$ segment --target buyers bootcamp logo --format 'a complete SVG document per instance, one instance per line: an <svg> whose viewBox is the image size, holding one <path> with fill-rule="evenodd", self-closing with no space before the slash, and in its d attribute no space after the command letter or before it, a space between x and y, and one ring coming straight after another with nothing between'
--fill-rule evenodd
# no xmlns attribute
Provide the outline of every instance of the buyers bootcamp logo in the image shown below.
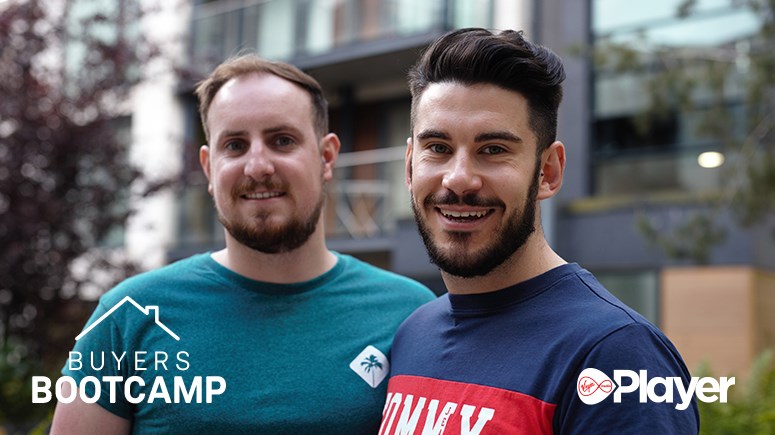
<svg viewBox="0 0 775 435"><path fill-rule="evenodd" d="M214 397L223 394L227 388L225 378L218 376L181 376L190 368L189 353L183 350L176 352L173 356L164 351L153 351L135 350L131 352L122 352L93 350L83 354L77 351L69 352L67 366L69 372L74 373L89 369L89 375L82 377L79 383L73 376L62 376L55 383L52 394L52 380L45 376L32 376L33 403L48 403L54 395L59 402L70 403L78 397L86 403L93 403L99 400L102 394L108 395L110 403L116 403L122 391L125 400L134 404L157 401L169 403L212 403ZM127 296L83 330L74 340L79 341L90 333L122 306L133 307L144 316L141 321L152 322L173 340L180 342L181 338L160 320L159 306L143 306ZM173 369L180 375L166 376L160 374L154 377L128 376L94 376L109 365L114 365L116 373L121 374L123 368L133 367L135 373L145 372L152 369L159 374ZM69 386L69 393L65 395L63 385Z"/></svg>
<svg viewBox="0 0 775 435"><path fill-rule="evenodd" d="M594 405L600 403L613 393L613 403L621 403L623 395L638 392L638 398L640 403L652 402L657 403L676 403L675 410L686 410L691 404L692 398L696 395L697 399L706 403L714 402L727 403L729 387L735 384L735 378L722 377L718 380L710 377L692 377L687 387L680 377L654 377L649 379L647 370L641 370L637 372L629 370L613 370L613 379L600 370L593 368L587 368L580 373L577 382L577 392L581 401L588 405Z"/></svg>

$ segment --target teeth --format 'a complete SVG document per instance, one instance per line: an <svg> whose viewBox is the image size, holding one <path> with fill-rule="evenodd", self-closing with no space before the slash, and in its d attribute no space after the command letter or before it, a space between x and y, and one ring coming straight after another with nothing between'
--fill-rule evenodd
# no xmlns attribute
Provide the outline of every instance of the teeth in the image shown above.
<svg viewBox="0 0 775 435"><path fill-rule="evenodd" d="M281 193L277 192L263 192L259 193L255 193L247 194L244 196L249 199L264 199L276 197L281 196Z"/></svg>
<svg viewBox="0 0 775 435"><path fill-rule="evenodd" d="M460 218L467 218L471 217L480 218L487 214L487 210L479 211L465 211L461 212L445 210L441 210L441 212L445 217Z"/></svg>

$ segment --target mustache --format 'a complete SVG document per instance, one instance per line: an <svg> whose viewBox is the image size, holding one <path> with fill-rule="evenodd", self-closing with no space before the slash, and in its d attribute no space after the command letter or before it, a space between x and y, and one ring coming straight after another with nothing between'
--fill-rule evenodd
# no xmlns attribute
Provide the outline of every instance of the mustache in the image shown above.
<svg viewBox="0 0 775 435"><path fill-rule="evenodd" d="M246 194L253 192L257 190L280 190L282 191L287 190L285 184L272 180L268 180L258 181L250 179L234 187L233 191L238 195Z"/></svg>
<svg viewBox="0 0 775 435"><path fill-rule="evenodd" d="M499 199L495 198L487 198L479 196L475 193L471 193L461 196L451 191L447 191L441 194L436 193L432 194L425 198L424 203L425 206L456 205L463 205L475 207L490 208L505 208L505 203Z"/></svg>

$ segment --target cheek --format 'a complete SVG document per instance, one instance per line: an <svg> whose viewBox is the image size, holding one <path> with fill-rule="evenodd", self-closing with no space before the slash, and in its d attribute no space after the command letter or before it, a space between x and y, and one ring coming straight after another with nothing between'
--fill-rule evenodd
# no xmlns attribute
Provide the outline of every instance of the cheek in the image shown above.
<svg viewBox="0 0 775 435"><path fill-rule="evenodd" d="M220 164L217 163L213 165L210 181L210 184L215 187L220 194L225 194L224 189L231 189L242 173L238 165Z"/></svg>
<svg viewBox="0 0 775 435"><path fill-rule="evenodd" d="M412 179L410 189L419 200L429 192L432 192L440 188L442 179L441 173L436 174L434 175L432 171L425 171L421 169L413 171Z"/></svg>

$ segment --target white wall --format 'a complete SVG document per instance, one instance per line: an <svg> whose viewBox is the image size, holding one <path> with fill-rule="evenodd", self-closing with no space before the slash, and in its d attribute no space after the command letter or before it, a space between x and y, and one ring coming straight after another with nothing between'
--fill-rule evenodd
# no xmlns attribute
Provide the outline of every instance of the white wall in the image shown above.
<svg viewBox="0 0 775 435"><path fill-rule="evenodd" d="M163 43L164 55L160 61L143 66L152 78L135 89L132 100L132 144L130 158L152 178L174 177L181 172L185 122L182 105L177 96L177 78L170 67L176 63L180 65L184 58L186 36L190 20L190 2L181 1L161 2L143 0L150 6L158 7L159 11L147 17L142 24L143 31L156 40ZM136 198L133 205L138 211L127 224L125 242L129 257L145 268L153 268L164 264L166 251L175 239L177 221L175 199L172 192L164 192L149 198Z"/></svg>

